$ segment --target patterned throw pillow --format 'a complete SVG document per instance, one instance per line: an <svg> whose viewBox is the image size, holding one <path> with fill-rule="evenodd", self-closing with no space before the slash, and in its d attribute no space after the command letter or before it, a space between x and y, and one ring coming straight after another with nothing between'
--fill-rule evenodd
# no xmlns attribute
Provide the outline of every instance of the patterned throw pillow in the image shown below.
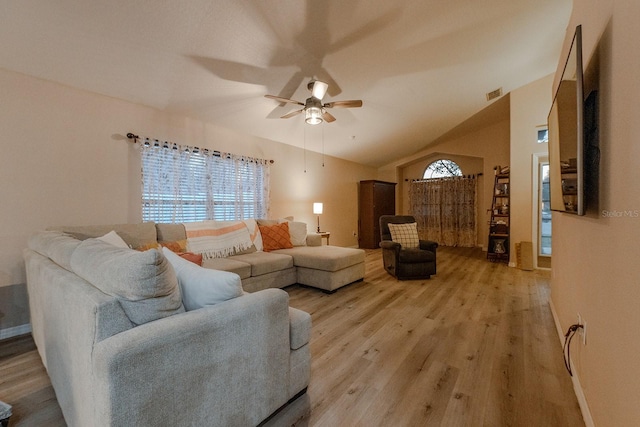
<svg viewBox="0 0 640 427"><path fill-rule="evenodd" d="M278 249L287 249L293 247L290 236L288 223L285 222L280 224L276 224L269 226L265 226L259 225L260 232L262 236L263 244L263 250L267 252Z"/></svg>
<svg viewBox="0 0 640 427"><path fill-rule="evenodd" d="M407 249L412 248L419 248L419 238L417 230L417 223L413 222L414 223L396 224L390 223L388 224L391 236L393 241L401 244L403 248Z"/></svg>
<svg viewBox="0 0 640 427"><path fill-rule="evenodd" d="M171 241L164 241L160 242L160 246L165 247L166 247L174 253L185 252L187 251L187 241L188 240L184 239L183 240Z"/></svg>

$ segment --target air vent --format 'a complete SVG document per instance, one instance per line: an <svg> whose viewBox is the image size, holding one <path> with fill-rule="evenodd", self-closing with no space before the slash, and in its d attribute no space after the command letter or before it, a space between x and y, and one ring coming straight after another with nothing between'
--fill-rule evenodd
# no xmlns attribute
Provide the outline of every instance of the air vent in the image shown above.
<svg viewBox="0 0 640 427"><path fill-rule="evenodd" d="M499 88L495 90L487 93L486 95L487 101L490 101L499 97L502 96L502 88Z"/></svg>

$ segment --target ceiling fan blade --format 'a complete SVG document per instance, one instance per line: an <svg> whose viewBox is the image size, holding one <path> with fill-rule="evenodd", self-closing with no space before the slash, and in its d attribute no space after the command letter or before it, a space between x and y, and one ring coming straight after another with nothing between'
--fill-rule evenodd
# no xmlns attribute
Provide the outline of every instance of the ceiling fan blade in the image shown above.
<svg viewBox="0 0 640 427"><path fill-rule="evenodd" d="M328 123L330 123L336 120L336 118L332 115L326 111L323 110L322 116L324 121L325 121Z"/></svg>
<svg viewBox="0 0 640 427"><path fill-rule="evenodd" d="M313 85L312 92L312 96L313 96L318 99L322 100L326 93L328 88L328 84L321 81L315 81Z"/></svg>
<svg viewBox="0 0 640 427"><path fill-rule="evenodd" d="M305 111L303 110L305 109L300 109L302 110L296 110L285 115L281 116L281 118L289 118L297 115Z"/></svg>
<svg viewBox="0 0 640 427"><path fill-rule="evenodd" d="M335 101L324 104L325 109L326 108L355 108L362 107L363 103L362 100L348 100L344 101Z"/></svg>
<svg viewBox="0 0 640 427"><path fill-rule="evenodd" d="M273 99L282 103L293 103L299 105L304 106L305 104L298 101L293 100L286 98L276 96L272 95L265 95L266 98Z"/></svg>

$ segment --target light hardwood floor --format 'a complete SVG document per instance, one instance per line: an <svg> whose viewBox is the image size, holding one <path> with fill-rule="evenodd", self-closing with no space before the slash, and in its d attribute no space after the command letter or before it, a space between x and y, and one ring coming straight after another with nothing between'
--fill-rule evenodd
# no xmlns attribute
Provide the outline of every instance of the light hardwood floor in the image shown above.
<svg viewBox="0 0 640 427"><path fill-rule="evenodd" d="M563 369L562 352L549 307L548 273L523 271L487 261L480 249L438 248L438 273L429 280L397 281L383 271L380 250L367 250L365 280L345 287L329 295L313 289L296 286L289 287L290 305L311 313L313 322L311 345L312 374L309 392L312 408L310 426L584 426L568 373ZM29 336L0 343L0 399L15 405L12 426L44 425L65 425L47 377Z"/></svg>

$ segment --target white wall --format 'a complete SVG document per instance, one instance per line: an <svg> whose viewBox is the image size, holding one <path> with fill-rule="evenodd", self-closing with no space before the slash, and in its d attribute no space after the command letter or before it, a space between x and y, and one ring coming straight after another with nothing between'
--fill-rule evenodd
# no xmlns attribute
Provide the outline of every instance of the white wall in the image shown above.
<svg viewBox="0 0 640 427"><path fill-rule="evenodd" d="M511 209L511 227L510 231L511 257L510 264L515 265L516 259L515 244L524 241L533 241L533 233L537 231L537 226L532 217L532 202L533 198L532 189L532 159L534 153L548 153L548 143L537 144L537 132L540 125L545 125L552 101L552 91L553 75L550 75L511 92L510 126L511 140L510 162L511 168L511 193L510 197Z"/></svg>
<svg viewBox="0 0 640 427"><path fill-rule="evenodd" d="M563 331L576 321L578 312L587 323L587 346L573 344L571 352L575 367L574 374L579 382L595 426L640 426L640 380L640 340L636 339L640 323L640 268L638 244L640 237L640 187L640 119L640 84L638 78L640 67L640 34L638 27L640 4L637 0L576 0L561 58L566 56L576 24L582 24L584 63L589 72L593 71L595 54L599 56L600 133L600 208L586 217L578 217L567 214L553 214L552 301ZM563 64L559 64L554 81L556 86Z"/></svg>

